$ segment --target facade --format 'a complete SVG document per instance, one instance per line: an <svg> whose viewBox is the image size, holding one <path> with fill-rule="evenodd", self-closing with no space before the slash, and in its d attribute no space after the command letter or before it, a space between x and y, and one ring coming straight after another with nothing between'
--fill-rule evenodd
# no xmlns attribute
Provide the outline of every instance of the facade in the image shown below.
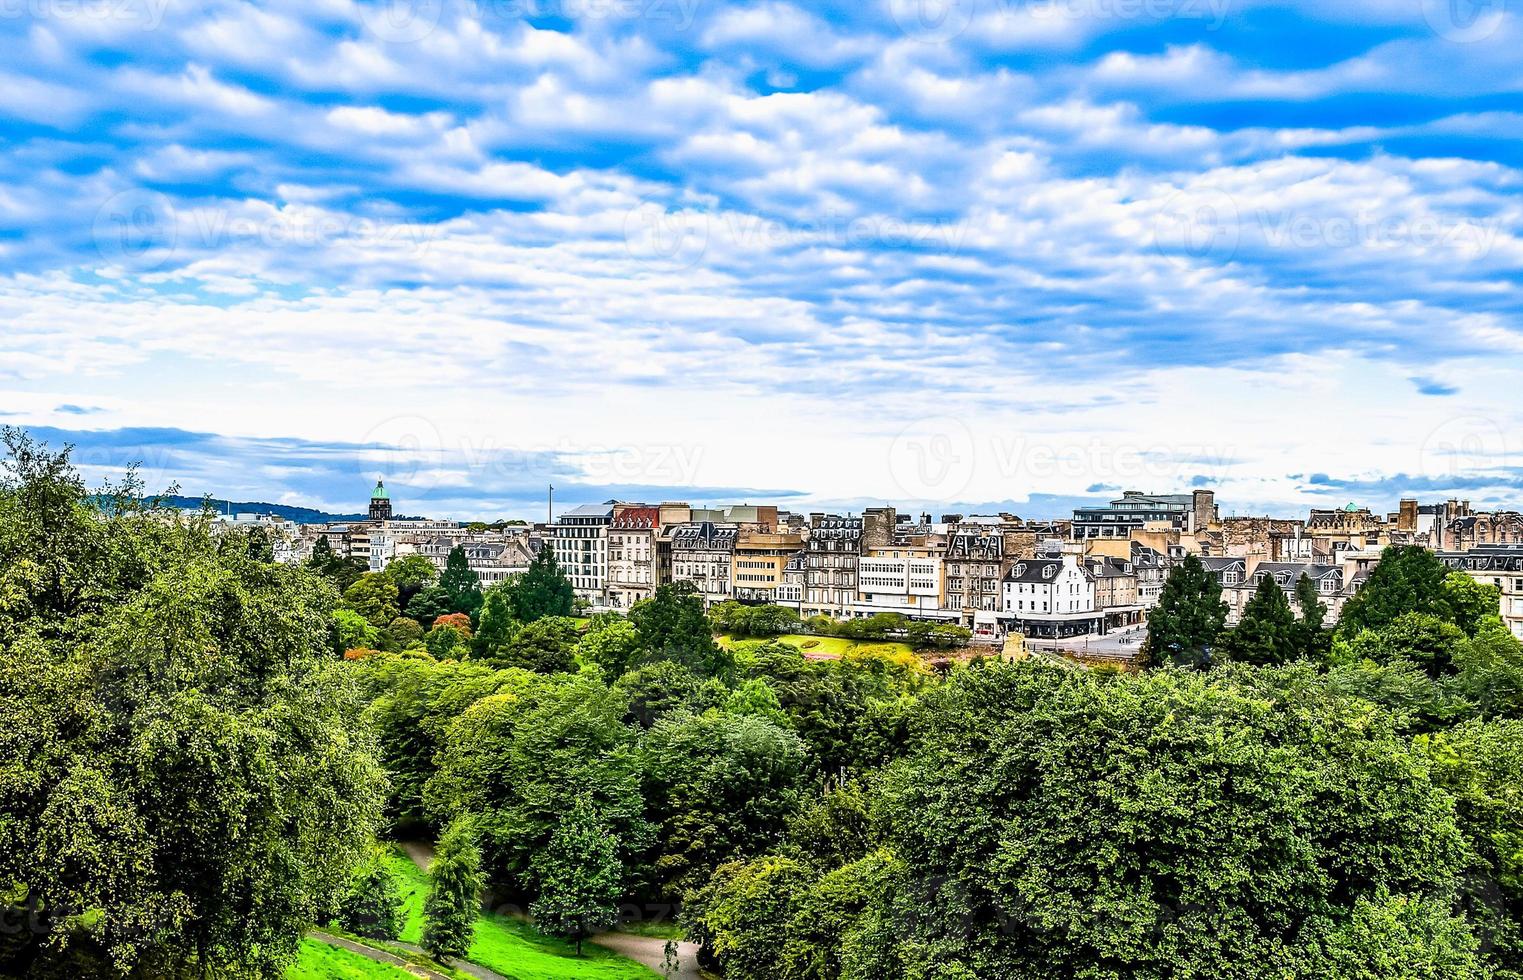
<svg viewBox="0 0 1523 980"><path fill-rule="evenodd" d="M1241 621L1244 609L1265 577L1271 577L1284 593L1294 613L1300 617L1301 611L1296 600L1296 589L1302 575L1308 576L1317 588L1319 599L1327 609L1327 621L1332 622L1337 618L1346 599L1344 569L1339 565L1260 561L1245 564L1242 577L1231 586L1223 588L1223 599L1229 604L1228 625L1234 625Z"/></svg>
<svg viewBox="0 0 1523 980"><path fill-rule="evenodd" d="M1007 560L1006 537L998 528L974 527L958 527L949 534L945 557L945 595L943 608L958 612L965 623L973 621L975 612L999 611L1003 604L1003 579L1014 556Z"/></svg>
<svg viewBox="0 0 1523 980"><path fill-rule="evenodd" d="M788 567L804 547L802 534L795 532L782 533L739 528L732 559L731 578L733 598L741 602L787 604L796 609L802 592L786 588Z"/></svg>
<svg viewBox="0 0 1523 980"><path fill-rule="evenodd" d="M650 597L661 580L656 541L660 525L660 508L637 504L615 504L608 532L608 602L613 609L627 610L639 601Z"/></svg>
<svg viewBox="0 0 1523 980"><path fill-rule="evenodd" d="M1523 546L1492 545L1479 547L1466 552L1440 552L1439 557L1452 569L1464 572L1483 584L1495 586L1501 594L1500 610L1504 622L1515 636L1523 640Z"/></svg>
<svg viewBox="0 0 1523 980"><path fill-rule="evenodd" d="M806 615L822 614L840 617L848 616L857 597L858 569L863 531L863 519L811 513L807 544L808 562L802 613Z"/></svg>
<svg viewBox="0 0 1523 980"><path fill-rule="evenodd" d="M1023 559L1014 563L1004 582L1004 613L1026 637L1058 638L1104 633L1104 616L1096 607L1095 581L1071 554L1056 558Z"/></svg>
<svg viewBox="0 0 1523 980"><path fill-rule="evenodd" d="M732 596L731 578L738 528L704 521L676 525L668 529L672 581L687 581L694 585L706 606L729 600Z"/></svg>
<svg viewBox="0 0 1523 980"><path fill-rule="evenodd" d="M904 543L868 548L858 562L858 593L853 608L854 616L867 616L887 612L898 613L916 618L960 618L960 610L954 613L943 610L944 582L943 548L936 545L920 545Z"/></svg>
<svg viewBox="0 0 1523 980"><path fill-rule="evenodd" d="M1095 538L1130 538L1134 530L1142 530L1146 525L1162 523L1189 534L1203 532L1218 519L1213 491L1198 490L1188 494L1153 495L1129 490L1106 506L1075 509L1072 525L1072 537L1076 540Z"/></svg>
<svg viewBox="0 0 1523 980"><path fill-rule="evenodd" d="M383 480L379 480L372 494L369 509L369 519L374 522L382 522L390 520L392 515L391 503L388 492L385 488Z"/></svg>
<svg viewBox="0 0 1523 980"><path fill-rule="evenodd" d="M613 516L613 504L596 504L578 507L566 512L546 528L546 541L570 582L577 597L583 599L600 608L608 606L607 587L609 530Z"/></svg>
<svg viewBox="0 0 1523 980"><path fill-rule="evenodd" d="M1096 608L1103 614L1106 631L1133 627L1143 624L1146 612L1141 602L1138 574L1130 561L1112 558L1088 559L1085 567L1094 582Z"/></svg>

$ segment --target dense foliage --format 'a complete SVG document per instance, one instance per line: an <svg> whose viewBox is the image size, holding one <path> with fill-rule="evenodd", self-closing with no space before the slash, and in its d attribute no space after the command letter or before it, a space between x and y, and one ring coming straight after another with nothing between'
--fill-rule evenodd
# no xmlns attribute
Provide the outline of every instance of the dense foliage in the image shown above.
<svg viewBox="0 0 1523 980"><path fill-rule="evenodd" d="M384 791L369 732L357 723L355 677L332 653L333 589L308 570L262 562L243 537L217 539L204 519L139 509L135 485L91 499L66 459L7 431L10 455L0 487L0 887L6 921L30 924L0 939L0 973L31 976L277 977L294 956L304 927L333 907L372 842Z"/></svg>

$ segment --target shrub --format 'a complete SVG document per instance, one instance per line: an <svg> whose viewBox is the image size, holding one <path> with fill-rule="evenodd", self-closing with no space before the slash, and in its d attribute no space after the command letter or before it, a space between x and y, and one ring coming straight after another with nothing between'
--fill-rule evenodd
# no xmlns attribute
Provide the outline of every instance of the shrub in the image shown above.
<svg viewBox="0 0 1523 980"><path fill-rule="evenodd" d="M401 926L402 889L397 877L382 860L374 860L359 869L351 882L349 890L340 902L337 919L342 928L354 934L375 939L393 940L399 937Z"/></svg>

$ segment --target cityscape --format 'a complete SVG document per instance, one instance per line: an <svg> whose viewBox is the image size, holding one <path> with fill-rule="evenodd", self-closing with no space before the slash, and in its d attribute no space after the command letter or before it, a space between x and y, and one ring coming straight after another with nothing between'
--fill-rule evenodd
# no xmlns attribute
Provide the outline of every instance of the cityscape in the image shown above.
<svg viewBox="0 0 1523 980"><path fill-rule="evenodd" d="M1334 619L1390 546L1418 546L1434 551L1446 565L1500 591L1501 616L1514 635L1523 638L1523 515L1515 511L1475 511L1468 501L1403 499L1397 511L1379 514L1359 505L1313 510L1304 518L1226 517L1211 490L1166 494L1127 491L1107 505L1076 509L1069 521L1027 521L1014 514L899 514L894 507L868 508L857 514L795 513L758 503L698 508L682 502L639 503L619 501L568 508L544 523L487 524L394 518L390 493L379 480L368 504L368 520L303 525L252 512L220 517L226 527L264 530L280 562L308 562L318 540L378 573L399 557L421 555L442 572L451 552L458 547L483 585L499 584L526 572L536 552L549 547L588 612L626 612L664 583L689 582L708 608L723 602L783 606L806 617L864 618L884 613L968 627L976 643L1002 643L1008 635L1064 640L1133 633L1144 627L1170 570L1188 555L1196 555L1222 588L1230 626L1238 621L1261 580L1270 578L1291 597L1301 577L1309 577Z"/></svg>

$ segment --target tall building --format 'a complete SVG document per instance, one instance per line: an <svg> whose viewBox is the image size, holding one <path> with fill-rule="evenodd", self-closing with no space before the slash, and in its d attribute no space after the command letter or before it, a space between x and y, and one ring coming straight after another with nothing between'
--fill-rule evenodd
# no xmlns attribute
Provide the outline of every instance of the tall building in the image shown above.
<svg viewBox="0 0 1523 980"><path fill-rule="evenodd" d="M389 494L384 485L384 481L379 479L372 493L369 508L369 520L379 522L390 521L392 514L392 509Z"/></svg>
<svg viewBox="0 0 1523 980"><path fill-rule="evenodd" d="M607 583L609 531L614 511L613 505L609 503L580 506L564 513L546 529L547 541L576 595L598 607L607 606Z"/></svg>

